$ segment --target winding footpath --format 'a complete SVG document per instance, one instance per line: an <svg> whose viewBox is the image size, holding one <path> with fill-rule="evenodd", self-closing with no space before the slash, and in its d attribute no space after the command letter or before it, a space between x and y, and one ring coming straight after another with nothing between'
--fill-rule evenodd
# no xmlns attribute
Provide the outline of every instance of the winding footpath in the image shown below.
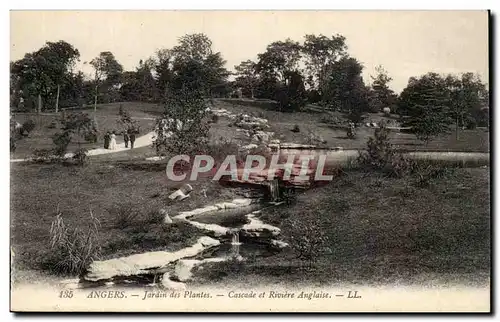
<svg viewBox="0 0 500 322"><path fill-rule="evenodd" d="M125 143L118 144L116 149L112 150L101 148L92 149L88 151L88 156L92 156L106 154L121 152L127 150L131 150L131 148L125 148ZM153 131L137 138L134 144L134 149L152 145L155 138L155 132ZM31 158L27 158L23 159L11 159L10 162L22 162L31 161ZM73 153L67 153L64 158L71 158L73 155Z"/></svg>

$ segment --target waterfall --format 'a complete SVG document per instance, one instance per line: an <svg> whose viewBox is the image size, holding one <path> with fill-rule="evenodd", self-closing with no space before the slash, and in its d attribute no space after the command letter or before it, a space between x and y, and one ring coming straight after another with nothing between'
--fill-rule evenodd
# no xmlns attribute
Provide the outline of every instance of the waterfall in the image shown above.
<svg viewBox="0 0 500 322"><path fill-rule="evenodd" d="M240 245L242 244L239 240L239 230L234 230L233 233L231 245L230 257L234 259L241 260L242 260L242 256L240 254Z"/></svg>
<svg viewBox="0 0 500 322"><path fill-rule="evenodd" d="M279 200L279 183L277 179L275 179L269 182L269 186L271 201L273 201L274 202Z"/></svg>
<svg viewBox="0 0 500 322"><path fill-rule="evenodd" d="M239 240L239 230L237 230L233 232L232 240L231 245L241 245L240 241Z"/></svg>

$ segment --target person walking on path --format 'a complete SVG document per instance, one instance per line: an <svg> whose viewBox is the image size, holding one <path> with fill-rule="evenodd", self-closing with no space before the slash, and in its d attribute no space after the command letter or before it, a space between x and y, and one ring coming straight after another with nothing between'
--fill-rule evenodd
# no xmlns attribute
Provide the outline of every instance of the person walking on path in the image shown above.
<svg viewBox="0 0 500 322"><path fill-rule="evenodd" d="M113 132L110 136L111 140L110 138L110 147L108 147L112 150L115 150L117 148L116 141L116 135L114 131Z"/></svg>
<svg viewBox="0 0 500 322"><path fill-rule="evenodd" d="M125 148L128 148L128 146L130 138L128 133L126 132L128 131L124 131L123 135L125 146Z"/></svg>
<svg viewBox="0 0 500 322"><path fill-rule="evenodd" d="M130 138L131 148L132 149L134 148L134 144L136 137L136 135L134 131L131 131L129 138Z"/></svg>
<svg viewBox="0 0 500 322"><path fill-rule="evenodd" d="M108 130L104 136L104 147L105 149L109 149L110 142L111 136L110 138L110 133Z"/></svg>

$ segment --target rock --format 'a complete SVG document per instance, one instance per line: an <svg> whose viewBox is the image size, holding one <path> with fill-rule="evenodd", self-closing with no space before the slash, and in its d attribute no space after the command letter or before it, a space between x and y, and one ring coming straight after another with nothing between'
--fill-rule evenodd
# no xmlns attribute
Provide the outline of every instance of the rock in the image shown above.
<svg viewBox="0 0 500 322"><path fill-rule="evenodd" d="M164 209L160 209L160 214L164 216L164 224L169 224L173 223L172 219L169 216L166 210Z"/></svg>
<svg viewBox="0 0 500 322"><path fill-rule="evenodd" d="M274 140L270 140L270 144L278 144L279 145L280 144L280 140L278 139L272 139Z"/></svg>
<svg viewBox="0 0 500 322"><path fill-rule="evenodd" d="M166 289L179 290L184 290L186 289L186 285L184 283L180 282L176 282L171 280L170 277L170 273L165 273L162 278L161 285L162 287Z"/></svg>
<svg viewBox="0 0 500 322"><path fill-rule="evenodd" d="M247 144L249 145L242 146L241 145L240 150L244 151L248 151L259 147L255 144Z"/></svg>
<svg viewBox="0 0 500 322"><path fill-rule="evenodd" d="M169 195L169 198L172 200L182 200L188 197L189 197L189 195L193 190L192 186L189 184L184 184L182 187L173 193Z"/></svg>
<svg viewBox="0 0 500 322"><path fill-rule="evenodd" d="M196 266L198 265L203 261L199 260L187 259L185 260L179 260L176 264L174 273L178 280L182 282L188 281L192 276L192 269Z"/></svg>
<svg viewBox="0 0 500 322"><path fill-rule="evenodd" d="M250 223L246 224L241 228L240 233L240 238L265 238L270 239L277 236L281 233L281 230L277 227L264 223L255 217L255 214L251 213L246 216L250 221Z"/></svg>
<svg viewBox="0 0 500 322"><path fill-rule="evenodd" d="M199 238L196 244L179 250L175 252L161 251L149 252L123 257L100 261L93 261L88 269L88 273L84 276L84 280L91 281L107 280L117 276L130 276L150 273L150 269L164 267L171 263L183 258L195 256L209 248L220 245L220 241L207 236L204 236Z"/></svg>
<svg viewBox="0 0 500 322"><path fill-rule="evenodd" d="M273 246L278 248L281 249L288 247L290 245L287 243L279 240L275 240L273 239L270 244Z"/></svg>

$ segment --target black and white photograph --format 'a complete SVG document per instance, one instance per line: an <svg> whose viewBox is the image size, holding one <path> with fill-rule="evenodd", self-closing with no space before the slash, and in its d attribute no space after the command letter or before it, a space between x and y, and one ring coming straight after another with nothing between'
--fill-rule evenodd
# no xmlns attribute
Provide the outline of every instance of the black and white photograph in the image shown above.
<svg viewBox="0 0 500 322"><path fill-rule="evenodd" d="M338 313L445 312L489 313L492 254L490 146L491 115L490 80L491 13L487 10L319 10L313 11L287 10L184 10L10 10L10 171L10 312L321 312Z"/></svg>

